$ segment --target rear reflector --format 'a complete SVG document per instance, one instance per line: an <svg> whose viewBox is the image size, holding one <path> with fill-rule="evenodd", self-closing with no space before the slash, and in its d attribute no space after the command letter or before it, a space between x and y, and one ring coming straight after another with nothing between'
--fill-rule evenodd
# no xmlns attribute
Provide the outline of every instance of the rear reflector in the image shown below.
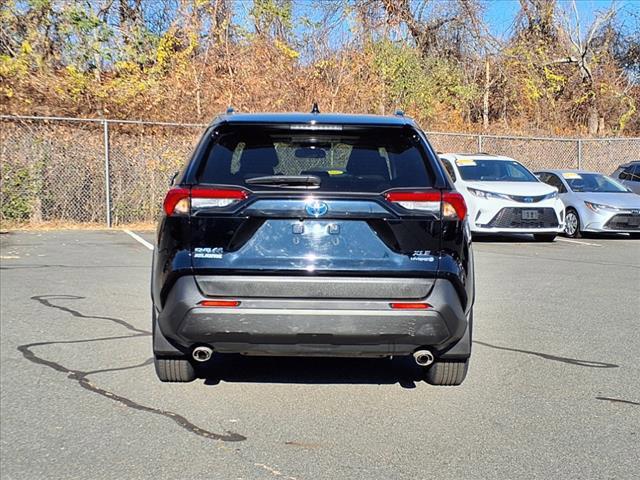
<svg viewBox="0 0 640 480"><path fill-rule="evenodd" d="M192 209L225 207L248 198L248 194L245 190L235 189L219 189L197 188L197 187L190 190L185 188L173 188L168 191L164 201L163 207L166 214L170 216L175 215L188 215Z"/></svg>
<svg viewBox="0 0 640 480"><path fill-rule="evenodd" d="M385 199L390 202L395 203L408 210L419 211L427 211L436 214L442 213L443 218L450 220L462 220L465 218L467 209L462 195L456 192L451 192L429 191L425 192L415 191L411 192L403 191L393 191L385 194Z"/></svg>
<svg viewBox="0 0 640 480"><path fill-rule="evenodd" d="M236 300L203 300L198 303L199 306L206 307L238 307L241 302Z"/></svg>
<svg viewBox="0 0 640 480"><path fill-rule="evenodd" d="M400 302L396 302L394 303L390 303L390 307L393 309L429 309L433 307L430 304L426 303L412 303Z"/></svg>

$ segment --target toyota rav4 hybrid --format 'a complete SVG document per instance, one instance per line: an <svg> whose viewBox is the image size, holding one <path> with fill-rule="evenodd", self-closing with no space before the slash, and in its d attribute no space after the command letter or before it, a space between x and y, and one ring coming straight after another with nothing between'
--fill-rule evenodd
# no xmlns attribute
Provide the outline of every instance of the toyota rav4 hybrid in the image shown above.
<svg viewBox="0 0 640 480"><path fill-rule="evenodd" d="M537 241L552 241L564 228L564 206L558 195L557 189L542 182L524 166L512 158L502 156L483 154L466 155L462 154L441 154L440 156L458 191L463 195L468 206L468 219L471 231L478 234L532 234Z"/></svg>
<svg viewBox="0 0 640 480"><path fill-rule="evenodd" d="M474 293L473 260L464 199L457 193L423 132L409 118L311 113L307 114L227 114L216 119L206 130L190 160L166 195L153 260L152 283L153 317L153 346L157 376L163 381L182 382L194 380L203 370L197 368L219 352L252 355L372 357L411 356L431 385L459 385L465 378L470 356ZM214 372L215 361L204 372Z"/></svg>

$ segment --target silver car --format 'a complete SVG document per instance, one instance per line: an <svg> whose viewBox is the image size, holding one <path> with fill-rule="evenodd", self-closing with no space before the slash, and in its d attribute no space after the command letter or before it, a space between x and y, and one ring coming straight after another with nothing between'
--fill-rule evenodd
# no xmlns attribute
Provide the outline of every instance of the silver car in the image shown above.
<svg viewBox="0 0 640 480"><path fill-rule="evenodd" d="M634 237L640 236L640 196L618 182L611 178L599 173L577 170L545 170L536 173L540 180L557 188L566 209L565 220L565 234L570 237L580 237L582 232L630 233Z"/></svg>
<svg viewBox="0 0 640 480"><path fill-rule="evenodd" d="M620 165L611 176L613 178L627 187L636 193L640 194L640 160L636 160Z"/></svg>

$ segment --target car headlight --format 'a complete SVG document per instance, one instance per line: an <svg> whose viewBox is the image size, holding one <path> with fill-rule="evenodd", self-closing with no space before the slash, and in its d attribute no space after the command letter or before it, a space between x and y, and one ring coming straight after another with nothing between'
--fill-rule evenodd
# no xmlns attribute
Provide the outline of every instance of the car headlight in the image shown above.
<svg viewBox="0 0 640 480"><path fill-rule="evenodd" d="M620 210L619 208L607 205L594 203L592 202L584 201L585 205L591 210L594 212L599 213L602 211L616 211Z"/></svg>
<svg viewBox="0 0 640 480"><path fill-rule="evenodd" d="M498 199L503 199L510 200L510 198L506 195L501 194L487 191L480 190L468 187L467 186L467 190L475 196L481 198L489 199L493 198Z"/></svg>
<svg viewBox="0 0 640 480"><path fill-rule="evenodd" d="M559 192L555 191L549 194L545 195L544 199L553 199L558 197L558 193Z"/></svg>

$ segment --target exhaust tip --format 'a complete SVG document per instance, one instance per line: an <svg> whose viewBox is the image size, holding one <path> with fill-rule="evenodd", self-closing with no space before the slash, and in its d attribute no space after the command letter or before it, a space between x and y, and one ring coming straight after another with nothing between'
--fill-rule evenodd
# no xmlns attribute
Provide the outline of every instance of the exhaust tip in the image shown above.
<svg viewBox="0 0 640 480"><path fill-rule="evenodd" d="M427 350L418 350L412 354L417 365L424 367L431 365L435 360L435 358L431 351Z"/></svg>
<svg viewBox="0 0 640 480"><path fill-rule="evenodd" d="M211 358L213 351L210 347L203 346L199 346L194 349L192 353L192 356L195 361L202 362L206 362Z"/></svg>

